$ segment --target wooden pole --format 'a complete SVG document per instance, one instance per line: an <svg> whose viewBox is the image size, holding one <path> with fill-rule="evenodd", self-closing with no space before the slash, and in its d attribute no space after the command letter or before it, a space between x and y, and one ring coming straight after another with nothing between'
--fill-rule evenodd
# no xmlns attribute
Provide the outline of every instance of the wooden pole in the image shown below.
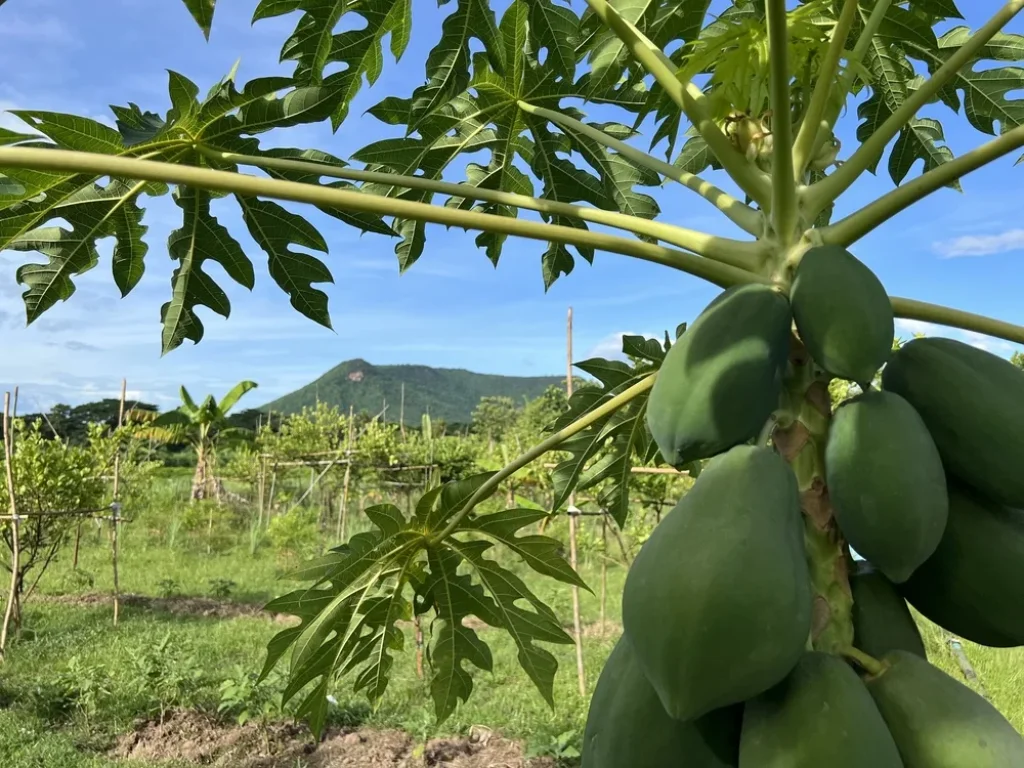
<svg viewBox="0 0 1024 768"><path fill-rule="evenodd" d="M404 380L401 384L400 407L400 417L399 421L400 425L400 431L403 442L406 437L404 414L405 390Z"/></svg>
<svg viewBox="0 0 1024 768"><path fill-rule="evenodd" d="M18 597L17 593L20 565L19 521L17 515L12 460L13 452L9 413L10 407L10 393L5 393L4 398L3 429L3 437L6 477L9 500L9 510L12 522L12 543L11 582L2 627L0 631L0 660L5 654L8 634Z"/></svg>
<svg viewBox="0 0 1024 768"><path fill-rule="evenodd" d="M579 587L573 584L572 589L573 623L576 652L579 694L585 696L586 688L582 641L580 603ZM570 564L573 569L577 569L577 516L573 513L575 509L575 494L571 493L568 500L570 513L569 518ZM572 352L573 330L573 312L570 306L567 317L567 396L571 398L573 391L573 356Z"/></svg>
<svg viewBox="0 0 1024 768"><path fill-rule="evenodd" d="M119 538L119 515L120 511L119 494L120 445L118 445L114 463L112 515L111 520L111 543L113 578L113 623L116 628L119 618L119 579L118 560ZM122 427L123 423L126 393L126 379L122 379L120 395L118 422L118 430Z"/></svg>
<svg viewBox="0 0 1024 768"><path fill-rule="evenodd" d="M600 622L603 633L606 617L607 585L607 546L608 542L607 531L607 514L603 514L601 518L602 556L601 572L600 595Z"/></svg>
<svg viewBox="0 0 1024 768"><path fill-rule="evenodd" d="M17 419L17 413L19 393L19 387L15 385L13 392L13 399L11 413L11 419Z"/></svg>
<svg viewBox="0 0 1024 768"><path fill-rule="evenodd" d="M418 679L423 679L424 675L424 666L423 661L424 657L423 646L424 640L420 616L417 612L414 617L416 655L416 673Z"/></svg>
<svg viewBox="0 0 1024 768"><path fill-rule="evenodd" d="M261 456L259 460L258 489L258 511L257 530L261 530L263 526L264 507L265 503L266 479L266 459Z"/></svg>
<svg viewBox="0 0 1024 768"><path fill-rule="evenodd" d="M351 455L354 423L353 418L354 414L352 405L350 405L346 436L345 449L348 460L346 467L343 483L342 498L339 514L337 536L339 542L345 542L346 527L351 473Z"/></svg>

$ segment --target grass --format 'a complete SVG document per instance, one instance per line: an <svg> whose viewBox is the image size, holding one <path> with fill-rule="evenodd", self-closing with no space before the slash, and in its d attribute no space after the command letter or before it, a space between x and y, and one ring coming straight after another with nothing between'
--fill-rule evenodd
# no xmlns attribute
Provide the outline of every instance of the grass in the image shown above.
<svg viewBox="0 0 1024 768"><path fill-rule="evenodd" d="M122 606L120 627L112 627L112 608L103 600L86 604L54 601L53 595L81 592L110 593L112 579L107 539L90 532L84 537L79 572L72 572L68 551L40 584L41 598L26 605L26 632L15 641L0 675L0 763L6 768L105 768L119 764L103 756L120 735L131 730L137 719L159 717L162 712L181 706L215 714L223 699L221 684L233 680L237 699L224 717L231 718L247 707L268 706L270 717L287 716L249 689L246 675L261 668L266 641L283 627L263 617L214 618L176 615L133 605ZM518 665L515 648L505 632L481 629L494 654L493 672L475 672L473 697L440 727L436 726L427 682L416 677L412 632L406 632L406 651L397 654L389 690L377 710L371 710L362 696L351 695L346 684L331 692L339 704L330 712L332 722L402 729L419 739L465 734L480 724L536 745L548 745L567 732L577 741L582 735L588 702L576 692L575 657L572 646L549 647L558 660L553 709L546 704ZM205 521L180 534L173 549L168 547L167 520L181 511L180 494L188 479L157 499L164 512L140 515L122 535L121 582L123 592L148 595L208 596L232 582L230 600L257 604L292 587L279 578L297 560L266 547L250 556L245 533L206 555ZM965 651L992 703L1024 733L1024 649L991 649L964 642ZM614 565L608 569L607 617L613 631L595 626L600 612L597 594L582 592L587 684L591 692L616 638L625 570ZM959 680L964 678L941 630L918 616L931 661ZM529 585L567 621L571 615L571 590L547 579L532 578ZM592 553L580 568L585 579L598 592L599 569ZM269 691L280 690L280 681L271 681Z"/></svg>

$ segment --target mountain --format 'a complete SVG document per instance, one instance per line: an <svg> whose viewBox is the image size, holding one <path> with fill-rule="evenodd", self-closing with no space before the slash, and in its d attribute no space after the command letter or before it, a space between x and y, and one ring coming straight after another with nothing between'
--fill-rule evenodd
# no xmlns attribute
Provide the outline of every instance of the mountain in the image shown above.
<svg viewBox="0 0 1024 768"><path fill-rule="evenodd" d="M357 412L378 414L387 403L387 421L398 422L404 383L404 419L407 424L418 425L424 412L450 423L470 423L472 411L483 396L508 396L521 405L523 400L539 397L549 385L564 386L564 377L553 376L533 377L517 377L476 373L461 369L436 368L420 365L373 365L359 358L341 363L314 381L295 391L262 406L260 410L286 414L298 412L305 406L314 406L318 400L347 411L350 405Z"/></svg>

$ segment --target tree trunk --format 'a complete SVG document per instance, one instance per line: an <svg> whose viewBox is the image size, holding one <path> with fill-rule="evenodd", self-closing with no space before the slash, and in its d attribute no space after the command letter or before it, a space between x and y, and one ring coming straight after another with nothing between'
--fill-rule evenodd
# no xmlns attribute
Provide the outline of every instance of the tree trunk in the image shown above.
<svg viewBox="0 0 1024 768"><path fill-rule="evenodd" d="M194 501L206 498L207 493L207 466L205 452L201 450L197 452L197 460L192 483L191 492L191 499Z"/></svg>
<svg viewBox="0 0 1024 768"><path fill-rule="evenodd" d="M826 487L824 454L831 416L831 404L827 377L816 375L810 358L801 342L794 338L792 342L789 371L778 416L779 422L772 435L777 451L790 463L797 477L804 520L804 535L813 593L811 644L815 650L837 653L853 645L852 605L853 599L849 582L850 558L849 551L835 520Z"/></svg>

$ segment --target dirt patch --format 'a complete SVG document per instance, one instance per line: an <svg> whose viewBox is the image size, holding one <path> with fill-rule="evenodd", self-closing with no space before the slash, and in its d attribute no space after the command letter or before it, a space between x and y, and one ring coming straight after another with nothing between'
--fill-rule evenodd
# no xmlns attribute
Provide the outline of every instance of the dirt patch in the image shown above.
<svg viewBox="0 0 1024 768"><path fill-rule="evenodd" d="M205 597L156 597L128 593L120 595L120 605L167 613L177 616L221 618L255 617L282 622L292 621L292 617L267 612L259 605ZM40 602L77 606L110 605L112 601L111 595L103 593L88 593L73 595L40 595L34 598Z"/></svg>
<svg viewBox="0 0 1024 768"><path fill-rule="evenodd" d="M193 712L176 712L160 723L146 722L119 741L111 756L125 760L175 760L200 765L237 768L294 768L297 764L307 768L555 768L551 760L523 758L520 746L483 729L464 739L439 739L418 745L410 735L399 731L363 729L346 731L329 731L320 745L314 745L308 732L302 725L279 723L264 728L252 723L242 726L224 725L208 716Z"/></svg>
<svg viewBox="0 0 1024 768"><path fill-rule="evenodd" d="M622 634L622 627L621 623L608 620L600 621L582 625L582 635L586 638L612 638L617 637Z"/></svg>

